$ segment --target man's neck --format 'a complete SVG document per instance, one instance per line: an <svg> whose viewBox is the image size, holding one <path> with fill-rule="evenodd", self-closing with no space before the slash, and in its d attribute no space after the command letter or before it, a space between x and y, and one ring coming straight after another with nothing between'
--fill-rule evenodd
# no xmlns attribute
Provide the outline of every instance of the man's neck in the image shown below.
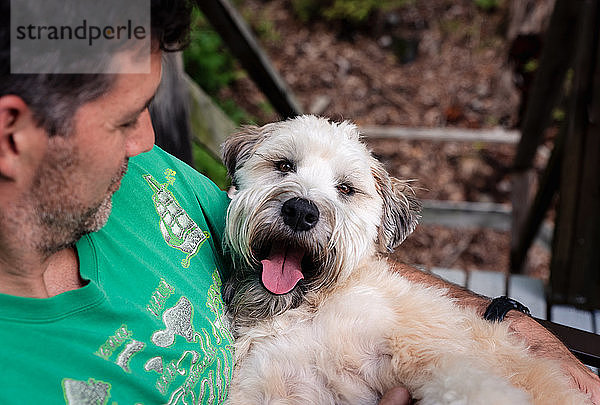
<svg viewBox="0 0 600 405"><path fill-rule="evenodd" d="M83 287L85 284L84 280L80 277L78 256L74 248L68 248L57 253L51 257L44 275L44 280L48 294L51 297L67 291L74 290Z"/></svg>
<svg viewBox="0 0 600 405"><path fill-rule="evenodd" d="M0 273L0 293L17 296L37 298L46 298L54 296L64 292L76 289L83 287L85 283L81 278L79 272L79 265L77 255L73 247L59 251L45 260L35 263L20 263L20 268L9 270L6 269L6 263L1 263L0 267L4 267Z"/></svg>

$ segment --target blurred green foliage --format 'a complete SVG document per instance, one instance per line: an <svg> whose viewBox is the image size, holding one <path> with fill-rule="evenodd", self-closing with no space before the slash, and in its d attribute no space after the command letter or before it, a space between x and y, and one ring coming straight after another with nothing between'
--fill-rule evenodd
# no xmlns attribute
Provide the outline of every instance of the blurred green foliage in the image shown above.
<svg viewBox="0 0 600 405"><path fill-rule="evenodd" d="M528 73L532 73L534 72L538 69L539 65L539 60L537 59L531 59L529 60L528 60L524 67L524 71Z"/></svg>
<svg viewBox="0 0 600 405"><path fill-rule="evenodd" d="M223 100L218 97L220 90L228 86L245 73L236 65L234 57L229 53L220 37L212 28L201 12L194 8L193 12L191 38L190 44L183 53L185 70L188 74L214 101L237 126L253 120L247 112L236 104L233 100L227 99ZM219 159L215 157L199 144L192 142L192 149L194 165L197 170L209 178L222 189L226 189L230 182L227 176L226 170Z"/></svg>
<svg viewBox="0 0 600 405"><path fill-rule="evenodd" d="M192 18L191 42L183 54L185 70L190 76L238 126L241 122L253 122L252 117L245 111L231 100L220 100L218 96L220 89L226 87L245 74L236 64L233 56L229 53L220 37L212 28L201 12L194 8Z"/></svg>
<svg viewBox="0 0 600 405"><path fill-rule="evenodd" d="M184 52L184 58L185 68L188 74L210 95L216 95L219 90L232 82L236 76L234 68L234 61L230 54L224 49L221 39L213 30L200 28L192 31L192 40L189 46Z"/></svg>
<svg viewBox="0 0 600 405"><path fill-rule="evenodd" d="M557 107L553 109L552 113L552 117L553 121L561 123L565 120L566 116L566 110L560 107Z"/></svg>
<svg viewBox="0 0 600 405"><path fill-rule="evenodd" d="M498 8L501 4L501 0L474 0L475 5L482 10L488 12L493 11Z"/></svg>
<svg viewBox="0 0 600 405"><path fill-rule="evenodd" d="M230 186L230 180L227 175L227 171L220 160L216 158L204 148L193 142L192 149L193 157L195 169L213 181L220 189L225 190Z"/></svg>
<svg viewBox="0 0 600 405"><path fill-rule="evenodd" d="M379 10L387 10L403 6L411 0L292 0L292 5L296 14L301 20L306 22L322 18L329 21L341 21L353 24L358 24L365 23L370 16L375 12Z"/></svg>

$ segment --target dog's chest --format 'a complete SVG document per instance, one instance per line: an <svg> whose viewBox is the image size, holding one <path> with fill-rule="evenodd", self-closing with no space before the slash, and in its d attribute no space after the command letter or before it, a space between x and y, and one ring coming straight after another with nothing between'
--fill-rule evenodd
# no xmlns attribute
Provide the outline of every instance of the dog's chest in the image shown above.
<svg viewBox="0 0 600 405"><path fill-rule="evenodd" d="M365 398L375 395L373 388L391 385L391 381L382 381L383 376L390 376L384 371L390 367L391 351L389 336L393 328L390 323L394 316L388 302L376 291L363 287L337 292L320 302L316 308L306 305L289 311L255 328L253 332L242 337L241 345L252 348L244 362L269 356L273 362L294 364L294 371L303 370L307 373L319 373L330 376L334 375L345 376L336 382L330 381L327 384L347 384L352 381L352 390L358 390L357 398ZM348 391L347 386L340 391Z"/></svg>

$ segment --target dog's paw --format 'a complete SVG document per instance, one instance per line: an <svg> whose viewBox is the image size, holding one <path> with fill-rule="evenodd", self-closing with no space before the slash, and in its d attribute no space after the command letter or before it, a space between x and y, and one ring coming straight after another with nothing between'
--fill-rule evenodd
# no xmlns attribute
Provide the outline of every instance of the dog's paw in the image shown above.
<svg viewBox="0 0 600 405"><path fill-rule="evenodd" d="M419 389L418 397L422 398L419 404L426 405L529 405L533 402L528 393L512 385L506 380L484 370L472 367L467 364L459 364L453 366L451 370L447 368L437 368L432 379Z"/></svg>
<svg viewBox="0 0 600 405"><path fill-rule="evenodd" d="M418 403L421 405L504 405L508 404L515 405L532 405L527 393L517 388L504 386L504 389L497 389L487 390L481 387L471 392L465 392L465 390L450 389L444 392L426 393Z"/></svg>

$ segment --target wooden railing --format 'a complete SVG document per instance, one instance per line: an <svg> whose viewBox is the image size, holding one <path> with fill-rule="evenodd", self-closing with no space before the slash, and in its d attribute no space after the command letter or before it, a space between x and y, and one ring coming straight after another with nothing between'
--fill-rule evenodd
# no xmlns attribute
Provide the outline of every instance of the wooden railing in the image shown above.
<svg viewBox="0 0 600 405"><path fill-rule="evenodd" d="M557 0L544 43L541 59L523 121L522 134L514 163L513 186L513 212L515 212L511 253L512 272L520 272L531 243L555 195L559 196L550 273L550 300L555 303L565 303L586 308L600 308L600 185L600 61L599 42L600 12L597 0ZM558 106L559 99L564 96L569 100L567 118L555 139L553 152L534 200L529 199L534 155L549 123L552 110ZM573 75L566 75L570 68Z"/></svg>

